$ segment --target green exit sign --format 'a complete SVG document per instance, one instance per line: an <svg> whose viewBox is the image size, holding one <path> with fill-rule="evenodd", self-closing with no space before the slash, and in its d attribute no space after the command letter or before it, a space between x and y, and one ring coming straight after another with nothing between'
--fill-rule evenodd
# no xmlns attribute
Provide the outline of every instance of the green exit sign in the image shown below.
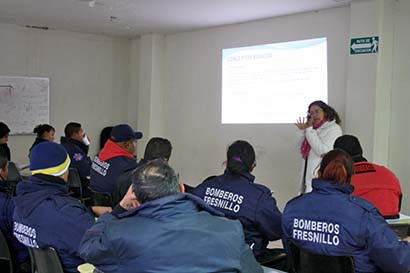
<svg viewBox="0 0 410 273"><path fill-rule="evenodd" d="M351 55L360 54L364 54L377 53L379 48L379 37L377 36L372 36L374 37L353 38L351 39L350 44L350 53Z"/></svg>

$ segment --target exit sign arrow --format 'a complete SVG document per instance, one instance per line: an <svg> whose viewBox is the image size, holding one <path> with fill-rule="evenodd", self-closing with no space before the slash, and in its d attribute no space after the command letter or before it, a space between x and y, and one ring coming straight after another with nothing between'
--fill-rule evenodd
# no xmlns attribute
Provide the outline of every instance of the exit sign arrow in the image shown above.
<svg viewBox="0 0 410 273"><path fill-rule="evenodd" d="M379 37L377 36L372 36L374 37L353 38L351 39L350 44L350 53L351 55L360 54L364 54L377 53L379 48Z"/></svg>

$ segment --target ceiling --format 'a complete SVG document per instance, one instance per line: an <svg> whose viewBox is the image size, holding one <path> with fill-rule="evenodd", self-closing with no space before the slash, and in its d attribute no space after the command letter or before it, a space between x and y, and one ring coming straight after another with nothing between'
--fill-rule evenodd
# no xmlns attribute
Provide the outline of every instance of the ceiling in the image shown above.
<svg viewBox="0 0 410 273"><path fill-rule="evenodd" d="M5 23L59 29L89 33L104 34L112 36L133 37L149 33L175 33L217 26L244 22L269 18L291 14L343 6L349 4L352 0L0 0L0 23Z"/></svg>

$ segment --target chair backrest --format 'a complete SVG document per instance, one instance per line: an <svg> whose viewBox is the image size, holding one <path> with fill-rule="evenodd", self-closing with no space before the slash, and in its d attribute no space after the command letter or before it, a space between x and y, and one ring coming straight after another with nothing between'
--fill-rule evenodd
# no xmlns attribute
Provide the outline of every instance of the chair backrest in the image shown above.
<svg viewBox="0 0 410 273"><path fill-rule="evenodd" d="M293 272L298 273L330 273L328 272L337 273L355 273L354 264L353 258L349 256L329 256L325 255L317 254L298 248L295 244L291 242L289 248L291 255L291 265Z"/></svg>
<svg viewBox="0 0 410 273"><path fill-rule="evenodd" d="M13 273L12 260L10 252L7 241L0 229L0 271L6 273L8 272Z"/></svg>
<svg viewBox="0 0 410 273"><path fill-rule="evenodd" d="M98 206L113 207L113 200L111 194L110 194L106 192L100 192L94 191L91 189L90 188L91 197L93 206Z"/></svg>
<svg viewBox="0 0 410 273"><path fill-rule="evenodd" d="M61 263L57 253L55 249L51 247L46 248L29 248L29 251L32 265L34 270L33 273L64 273L64 271Z"/></svg>
<svg viewBox="0 0 410 273"><path fill-rule="evenodd" d="M410 224L406 223L400 223L390 224L389 222L389 227L395 232L398 237L402 239L408 236L410 236Z"/></svg>
<svg viewBox="0 0 410 273"><path fill-rule="evenodd" d="M82 202L83 200L82 183L78 170L74 168L69 168L69 172L68 176L67 185L68 186L70 195L78 199Z"/></svg>
<svg viewBox="0 0 410 273"><path fill-rule="evenodd" d="M21 181L23 180L19 170L18 169L15 163L10 161L8 165L8 179L6 180L13 181L17 181L15 182Z"/></svg>

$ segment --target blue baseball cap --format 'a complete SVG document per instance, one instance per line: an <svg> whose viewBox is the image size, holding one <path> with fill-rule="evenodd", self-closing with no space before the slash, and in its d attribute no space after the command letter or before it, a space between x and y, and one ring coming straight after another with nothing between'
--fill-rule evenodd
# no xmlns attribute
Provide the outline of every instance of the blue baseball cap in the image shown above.
<svg viewBox="0 0 410 273"><path fill-rule="evenodd" d="M114 126L111 132L111 140L115 142L123 142L128 141L134 139L141 139L143 136L142 132L135 131L127 124L122 124Z"/></svg>

